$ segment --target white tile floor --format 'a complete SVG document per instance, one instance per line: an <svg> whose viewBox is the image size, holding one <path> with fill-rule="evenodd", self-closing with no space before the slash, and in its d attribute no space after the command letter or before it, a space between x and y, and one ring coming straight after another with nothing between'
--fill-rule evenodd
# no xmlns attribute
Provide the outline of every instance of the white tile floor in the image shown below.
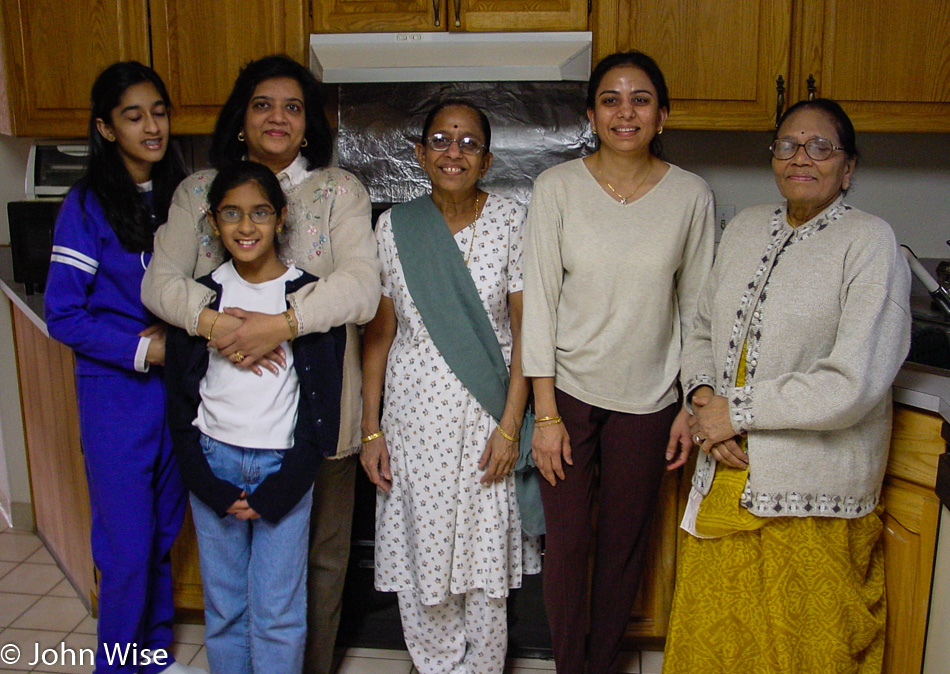
<svg viewBox="0 0 950 674"><path fill-rule="evenodd" d="M88 659L84 665L77 660L82 649L95 650L96 621L90 616L38 536L9 529L0 516L0 674L30 671L87 674L93 670ZM339 666L337 674L416 674L406 651L350 648ZM207 669L208 665L204 646L203 625L177 624L175 630L174 656L181 662ZM640 674L659 674L662 667L662 652L631 652L625 654L621 672ZM554 672L553 660L511 658L505 674L536 674L540 671ZM58 655L63 644L77 654L76 665L46 659L50 664L39 663L32 669L27 663L33 662L36 643L41 651L53 647ZM21 649L19 662L11 664L9 643Z"/></svg>

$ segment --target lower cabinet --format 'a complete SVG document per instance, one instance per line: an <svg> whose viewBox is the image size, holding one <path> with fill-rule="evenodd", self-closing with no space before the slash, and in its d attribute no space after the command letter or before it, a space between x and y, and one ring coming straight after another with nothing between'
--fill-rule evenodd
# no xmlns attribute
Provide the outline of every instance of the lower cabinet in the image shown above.
<svg viewBox="0 0 950 674"><path fill-rule="evenodd" d="M17 307L12 307L29 468L38 533L90 609L96 613L96 576L89 544L90 510L80 439L72 351L48 337ZM896 405L890 458L882 494L888 616L884 672L891 674L920 672L926 633L940 504L934 492L937 458L946 448L940 432L944 420L936 414ZM668 625L674 586L677 543L684 534L678 527L689 488L692 462L683 469L666 474L662 484L654 530L640 590L625 636L626 647L662 649ZM200 619L203 606L196 537L189 510L172 554L175 606L181 620Z"/></svg>
<svg viewBox="0 0 950 674"><path fill-rule="evenodd" d="M48 337L18 308L8 302L6 311L12 309L27 455L37 532L93 615L97 615L97 577L90 546L91 517L85 469L80 438L74 371L74 356L69 348ZM175 607L181 619L187 620L200 617L203 607L196 538L189 511L172 553Z"/></svg>

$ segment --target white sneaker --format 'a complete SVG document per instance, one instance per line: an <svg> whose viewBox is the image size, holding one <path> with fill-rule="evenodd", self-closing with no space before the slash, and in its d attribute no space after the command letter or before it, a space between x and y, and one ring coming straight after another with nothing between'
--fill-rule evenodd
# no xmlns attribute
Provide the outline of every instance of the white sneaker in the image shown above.
<svg viewBox="0 0 950 674"><path fill-rule="evenodd" d="M205 670L200 668L187 666L176 661L164 670L161 670L161 674L210 674Z"/></svg>

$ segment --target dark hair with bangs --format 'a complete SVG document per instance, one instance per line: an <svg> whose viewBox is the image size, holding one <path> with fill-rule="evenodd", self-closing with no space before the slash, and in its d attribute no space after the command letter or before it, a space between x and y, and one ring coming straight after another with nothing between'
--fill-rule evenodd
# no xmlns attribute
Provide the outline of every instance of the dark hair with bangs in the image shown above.
<svg viewBox="0 0 950 674"><path fill-rule="evenodd" d="M322 86L308 69L285 55L272 55L250 62L244 66L236 79L231 92L220 112L214 130L210 152L211 163L216 168L221 169L230 162L239 160L247 154L247 146L237 138L244 125L247 108L257 86L267 80L286 77L298 81L304 97L305 134L306 147L301 147L301 153L306 159L310 170L327 166L332 158L332 133L325 112L326 97Z"/></svg>
<svg viewBox="0 0 950 674"><path fill-rule="evenodd" d="M477 106L470 102L456 98L450 98L441 101L430 110L425 119L420 142L424 143L429 134L429 131L437 115L445 109L451 107L463 107L472 110L478 118L481 129L484 136L485 152L490 152L491 130L490 123L485 113Z"/></svg>
<svg viewBox="0 0 950 674"><path fill-rule="evenodd" d="M670 112L670 101L667 86L662 72L657 64L650 56L638 51L614 53L603 58L594 68L589 79L587 93L586 104L587 110L595 110L597 91L606 73L614 68L628 66L637 68L645 72L656 91L658 108ZM658 157L662 155L662 143L657 133L651 141L649 150L652 155Z"/></svg>
<svg viewBox="0 0 950 674"><path fill-rule="evenodd" d="M95 195L109 223L123 247L131 252L151 252L153 248L153 235L158 226L166 221L169 207L174 191L186 174L180 156L168 138L165 155L151 167L152 194L151 205L139 191L120 154L118 144L104 138L97 128L97 118L112 126L112 112L119 104L126 90L136 84L147 82L154 85L167 110L171 109L171 101L163 81L153 69L135 61L113 63L100 73L92 87L90 97L91 106L88 133L89 152L85 174L78 184L81 205L85 208L85 198L88 190Z"/></svg>
<svg viewBox="0 0 950 674"><path fill-rule="evenodd" d="M261 189L266 199L278 214L282 212L287 204L286 197L275 174L265 165L252 161L238 161L228 164L218 172L212 182L208 195L209 214L215 214L229 191L244 184L251 182L256 183Z"/></svg>

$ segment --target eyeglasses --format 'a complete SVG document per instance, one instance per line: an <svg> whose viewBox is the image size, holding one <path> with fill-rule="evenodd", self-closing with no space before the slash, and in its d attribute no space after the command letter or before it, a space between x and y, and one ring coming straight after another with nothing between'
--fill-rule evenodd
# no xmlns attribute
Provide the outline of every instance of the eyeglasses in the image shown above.
<svg viewBox="0 0 950 674"><path fill-rule="evenodd" d="M262 208L257 209L245 214L242 210L235 208L226 208L217 211L218 220L225 223L232 224L238 224L242 222L247 215L254 224L268 224L275 218L276 214L273 210Z"/></svg>
<svg viewBox="0 0 950 674"><path fill-rule="evenodd" d="M469 136L465 136L459 139L451 138L441 133L435 133L426 138L426 143L429 148L437 152L442 152L446 151L451 147L452 143L457 143L460 151L464 154L471 155L476 155L485 149L485 145L476 139Z"/></svg>
<svg viewBox="0 0 950 674"><path fill-rule="evenodd" d="M781 160L791 159L798 151L799 147L804 147L807 156L816 161L822 161L828 159L835 150L844 150L843 147L836 146L829 140L824 138L816 137L808 140L804 143L798 143L791 139L777 139L770 146L770 150L775 158Z"/></svg>

